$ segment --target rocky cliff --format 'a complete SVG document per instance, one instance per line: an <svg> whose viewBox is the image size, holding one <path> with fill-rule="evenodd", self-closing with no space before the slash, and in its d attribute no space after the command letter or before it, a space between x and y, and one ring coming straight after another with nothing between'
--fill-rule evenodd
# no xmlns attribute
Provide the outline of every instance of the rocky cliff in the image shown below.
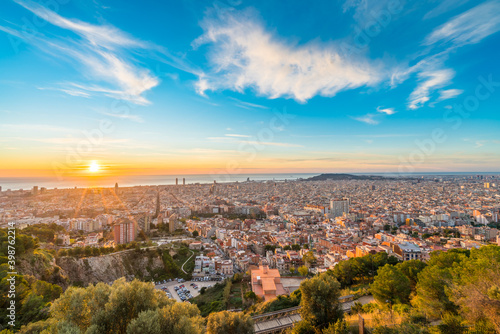
<svg viewBox="0 0 500 334"><path fill-rule="evenodd" d="M125 277L130 280L134 278L149 280L166 273L165 266L160 254L156 249L140 250L131 250L93 257L78 258L72 257L65 257L55 258L49 251L38 249L33 252L27 254L18 260L18 264L19 272L25 275L30 275L42 280L59 285L64 289L71 285L85 286L91 283L95 284L99 282L109 283L121 277Z"/></svg>
<svg viewBox="0 0 500 334"><path fill-rule="evenodd" d="M85 286L91 283L95 284L99 282L110 283L121 277L125 277L128 279L138 278L145 279L150 279L156 275L165 271L163 262L156 250L140 251L131 250L112 254L85 258L63 257L57 259L56 263L64 274L72 284L81 285Z"/></svg>

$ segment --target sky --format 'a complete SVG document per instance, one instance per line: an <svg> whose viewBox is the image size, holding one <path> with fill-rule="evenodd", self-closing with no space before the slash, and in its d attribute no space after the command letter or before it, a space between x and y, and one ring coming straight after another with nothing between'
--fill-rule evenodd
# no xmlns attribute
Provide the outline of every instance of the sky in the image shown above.
<svg viewBox="0 0 500 334"><path fill-rule="evenodd" d="M500 172L500 64L500 1L445 0L409 1L398 0L292 1L215 1L45 0L6 0L0 2L0 176L71 176L92 173L134 175L233 173L388 172Z"/></svg>

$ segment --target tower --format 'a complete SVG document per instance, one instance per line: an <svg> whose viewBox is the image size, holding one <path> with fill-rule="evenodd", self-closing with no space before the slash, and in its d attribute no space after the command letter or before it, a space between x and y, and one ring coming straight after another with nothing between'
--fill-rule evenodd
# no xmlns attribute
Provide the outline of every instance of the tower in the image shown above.
<svg viewBox="0 0 500 334"><path fill-rule="evenodd" d="M338 217L343 216L344 213L349 215L349 206L350 202L349 198L344 198L340 200L336 200L332 199L330 201L330 212L333 216L334 217Z"/></svg>
<svg viewBox="0 0 500 334"><path fill-rule="evenodd" d="M115 188L114 186L115 190L115 194L118 194L118 183L115 183Z"/></svg>
<svg viewBox="0 0 500 334"><path fill-rule="evenodd" d="M160 210L160 196L159 192L157 192L156 207L155 215L154 218L157 218L159 216Z"/></svg>
<svg viewBox="0 0 500 334"><path fill-rule="evenodd" d="M183 178L183 185L185 185L185 178Z"/></svg>
<svg viewBox="0 0 500 334"><path fill-rule="evenodd" d="M178 183L178 178L176 178L175 180L175 184L177 187Z"/></svg>

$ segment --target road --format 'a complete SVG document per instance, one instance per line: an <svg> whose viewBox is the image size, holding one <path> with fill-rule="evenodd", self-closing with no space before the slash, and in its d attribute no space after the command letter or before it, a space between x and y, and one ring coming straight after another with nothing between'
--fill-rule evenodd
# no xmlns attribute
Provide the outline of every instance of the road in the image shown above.
<svg viewBox="0 0 500 334"><path fill-rule="evenodd" d="M181 269L185 274L189 274L184 270L184 265L191 259L194 254L194 252L190 250L192 254L184 263L181 268Z"/></svg>

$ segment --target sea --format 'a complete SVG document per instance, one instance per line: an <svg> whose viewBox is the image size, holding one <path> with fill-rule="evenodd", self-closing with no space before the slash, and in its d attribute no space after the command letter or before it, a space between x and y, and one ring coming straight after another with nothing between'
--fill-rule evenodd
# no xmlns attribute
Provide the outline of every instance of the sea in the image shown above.
<svg viewBox="0 0 500 334"><path fill-rule="evenodd" d="M65 177L61 179L54 177L0 177L0 186L3 191L10 189L13 190L26 190L31 189L35 186L52 189L99 187L114 187L116 183L121 187L164 185L174 185L177 179L178 184L182 184L184 178L186 184L206 184L215 182L220 183L255 181L289 181L309 178L322 173L277 173L275 174L199 174L177 175L141 175L86 178L79 178ZM439 176L443 177L450 176L492 176L497 179L500 179L500 172L440 172L418 173L347 173L355 175L374 175L390 177L422 177Z"/></svg>

